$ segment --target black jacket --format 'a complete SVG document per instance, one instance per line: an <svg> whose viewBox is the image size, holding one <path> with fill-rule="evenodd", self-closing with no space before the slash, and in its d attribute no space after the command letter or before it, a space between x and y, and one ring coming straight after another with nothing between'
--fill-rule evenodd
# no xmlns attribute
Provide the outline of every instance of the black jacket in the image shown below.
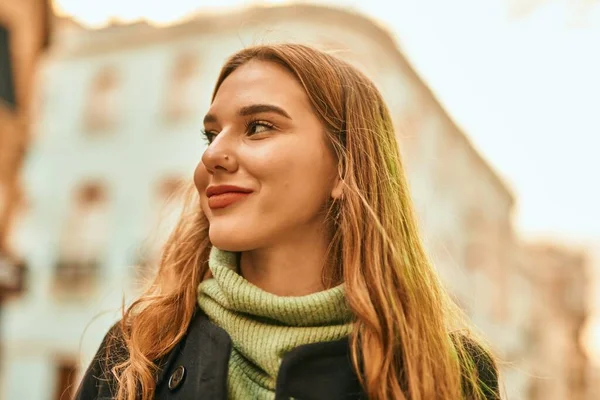
<svg viewBox="0 0 600 400"><path fill-rule="evenodd" d="M190 325L187 334L165 358L157 362L159 369L155 398L162 400L227 400L227 388L228 363L232 345L230 337L225 331L209 321L205 314L197 312ZM325 342L299 346L285 355L277 375L275 399L320 400L358 400L367 398L360 385L351 363L349 342L347 338L333 342ZM106 336L84 377L75 396L75 400L109 400L115 397L115 381L110 372L111 366L106 365L106 351L109 338L119 330L116 325ZM487 398L491 400L499 399L496 369L489 357L476 344L468 347L478 368L481 379L490 389ZM111 348L111 354L117 354L117 358L126 357L126 350L122 347ZM117 361L111 357L112 361L112 366Z"/></svg>

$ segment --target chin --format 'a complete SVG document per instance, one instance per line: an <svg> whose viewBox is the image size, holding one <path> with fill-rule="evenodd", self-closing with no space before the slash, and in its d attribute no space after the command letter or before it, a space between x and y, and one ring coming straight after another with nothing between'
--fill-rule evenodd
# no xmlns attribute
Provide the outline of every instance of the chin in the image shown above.
<svg viewBox="0 0 600 400"><path fill-rule="evenodd" d="M230 230L222 230L212 226L209 229L209 237L211 244L221 250L233 252L241 252L250 250L254 248L250 240L247 240L252 237L250 234L238 231L234 233Z"/></svg>
<svg viewBox="0 0 600 400"><path fill-rule="evenodd" d="M225 240L219 240L221 237L214 239L211 236L210 241L213 246L221 250L232 252L241 252L251 250L242 243L237 242L229 239L230 238L222 238Z"/></svg>

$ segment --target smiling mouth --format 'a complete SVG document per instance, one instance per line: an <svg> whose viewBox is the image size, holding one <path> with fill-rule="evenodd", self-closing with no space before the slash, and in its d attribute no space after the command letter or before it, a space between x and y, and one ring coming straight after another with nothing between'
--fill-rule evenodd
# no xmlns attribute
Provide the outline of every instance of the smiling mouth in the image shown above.
<svg viewBox="0 0 600 400"><path fill-rule="evenodd" d="M247 197L251 193L239 192L226 192L221 194L215 195L208 197L208 206L212 209L220 209L225 208Z"/></svg>

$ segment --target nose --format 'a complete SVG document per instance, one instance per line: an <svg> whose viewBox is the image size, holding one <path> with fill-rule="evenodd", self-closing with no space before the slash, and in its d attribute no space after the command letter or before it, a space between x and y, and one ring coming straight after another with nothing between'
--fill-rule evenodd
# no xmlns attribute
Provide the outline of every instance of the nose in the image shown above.
<svg viewBox="0 0 600 400"><path fill-rule="evenodd" d="M238 167L237 159L234 148L223 133L220 133L209 145L202 156L202 162L209 173L214 174L216 171L220 170L228 172L235 172Z"/></svg>

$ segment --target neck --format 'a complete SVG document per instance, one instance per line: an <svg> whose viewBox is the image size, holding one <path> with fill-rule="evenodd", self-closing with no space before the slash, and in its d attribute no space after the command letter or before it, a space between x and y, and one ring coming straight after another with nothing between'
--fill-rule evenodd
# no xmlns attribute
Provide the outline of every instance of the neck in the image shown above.
<svg viewBox="0 0 600 400"><path fill-rule="evenodd" d="M240 273L246 280L265 291L280 296L302 296L321 291L325 289L322 279L323 268L327 265L327 248L329 241L323 232L319 231L312 234L303 233L273 246L242 252L240 260Z"/></svg>

